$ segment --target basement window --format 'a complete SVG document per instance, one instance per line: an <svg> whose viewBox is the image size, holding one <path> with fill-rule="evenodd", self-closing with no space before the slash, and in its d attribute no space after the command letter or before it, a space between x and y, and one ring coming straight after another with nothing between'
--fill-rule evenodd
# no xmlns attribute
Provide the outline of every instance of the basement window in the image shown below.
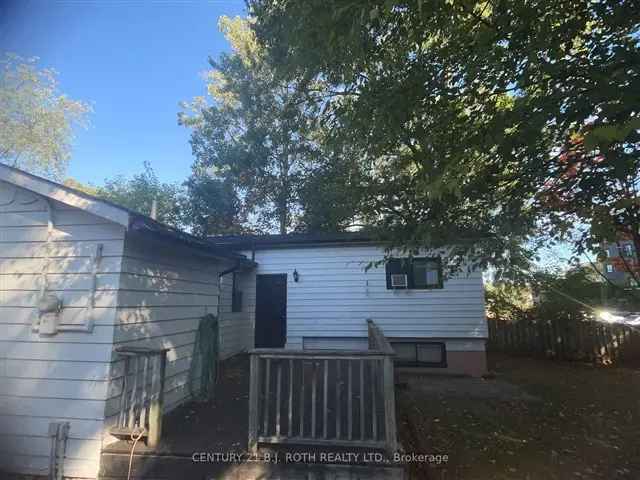
<svg viewBox="0 0 640 480"><path fill-rule="evenodd" d="M393 258L388 261L385 268L387 289L439 289L443 288L443 279L441 259L438 257L421 257L419 258L405 259Z"/></svg>
<svg viewBox="0 0 640 480"><path fill-rule="evenodd" d="M391 345L396 354L395 363L399 366L414 366L438 368L447 368L446 355L446 348L444 342L426 342L407 339L403 340L391 340Z"/></svg>

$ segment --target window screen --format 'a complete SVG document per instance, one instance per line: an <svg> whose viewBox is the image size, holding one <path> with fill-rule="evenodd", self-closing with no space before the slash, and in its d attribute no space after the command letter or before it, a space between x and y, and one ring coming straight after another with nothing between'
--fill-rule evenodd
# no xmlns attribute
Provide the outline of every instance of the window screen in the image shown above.
<svg viewBox="0 0 640 480"><path fill-rule="evenodd" d="M433 344L417 344L417 361L420 363L428 363L439 364L444 361L443 356L443 345L441 344L431 343Z"/></svg>
<svg viewBox="0 0 640 480"><path fill-rule="evenodd" d="M446 351L445 344L441 342L427 342L408 340L390 341L396 355L395 361L398 365L432 367L446 367Z"/></svg>
<svg viewBox="0 0 640 480"><path fill-rule="evenodd" d="M416 362L416 351L414 343L393 343L392 346L397 356L397 361L406 362Z"/></svg>

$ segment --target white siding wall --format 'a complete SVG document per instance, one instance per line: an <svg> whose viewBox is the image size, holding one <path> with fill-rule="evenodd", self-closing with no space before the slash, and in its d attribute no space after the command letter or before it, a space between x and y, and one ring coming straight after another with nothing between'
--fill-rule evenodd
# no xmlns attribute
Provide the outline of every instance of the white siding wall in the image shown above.
<svg viewBox="0 0 640 480"><path fill-rule="evenodd" d="M94 311L95 327L92 333L63 332L44 338L30 328L37 315L36 305L41 283L41 273L44 268L48 217L46 204L43 198L4 182L0 182L0 468L34 474L47 475L50 441L47 435L49 422L68 421L71 427L64 469L67 476L93 478L97 475L106 400L108 396L111 353L124 240L124 228L77 209L53 202L55 227L51 237L48 283L51 290L63 299L64 308L61 317L63 323L82 323L91 284L91 257L98 243L104 244L103 257L97 275L96 307Z"/></svg>
<svg viewBox="0 0 640 480"><path fill-rule="evenodd" d="M228 274L222 277L221 286L220 327L220 340L221 358L227 358L239 352L251 349L254 345L254 333L253 322L255 314L255 270L239 272L236 275L237 288L243 293L242 312L232 312L232 274Z"/></svg>
<svg viewBox="0 0 640 480"><path fill-rule="evenodd" d="M119 292L114 339L114 348L122 346L141 346L157 348L168 348L165 384L165 409L169 411L189 399L189 373L193 360L195 338L200 320L207 313L216 314L218 301L218 271L228 267L209 258L199 256L193 251L175 246L149 242L127 233ZM112 424L118 411L121 382L114 380L107 406L108 425ZM114 353L114 377L121 375L123 363Z"/></svg>
<svg viewBox="0 0 640 480"><path fill-rule="evenodd" d="M207 313L218 313L218 272L231 266L231 262L220 262L176 246L147 241L104 219L53 201L54 228L47 248L47 205L44 198L0 180L0 469L29 474L47 475L51 440L48 436L49 422L70 421L70 435L64 468L65 476L76 478L95 478L98 473L101 447L105 442L115 440L107 432L117 413L123 363L114 352L114 347L135 345L169 348L165 390L165 407L170 410L189 398L189 372L193 359L194 342L200 318ZM64 332L44 337L32 331L47 249L49 253L47 275L49 290L61 297L64 305L61 322L67 324L82 324L92 283L92 257L98 244L103 244L103 256L98 269L94 312L95 326L92 333ZM239 275L239 286L245 293L245 307L242 313L231 313L231 296L221 308L221 349L224 357L251 347L255 278L251 271Z"/></svg>
<svg viewBox="0 0 640 480"><path fill-rule="evenodd" d="M288 273L287 324L287 348L302 348L305 336L314 344L320 337L356 337L365 338L367 334L366 319L371 318L380 326L388 337L420 337L447 339L447 348L453 350L484 350L484 338L488 335L484 309L484 296L481 272L460 275L445 281L443 289L423 290L387 290L384 264L365 271L366 264L383 258L383 249L372 246L330 246L323 247L256 250L257 274ZM296 284L291 277L294 269L298 271L300 280ZM332 349L340 346L331 340ZM353 340L345 343L353 344Z"/></svg>

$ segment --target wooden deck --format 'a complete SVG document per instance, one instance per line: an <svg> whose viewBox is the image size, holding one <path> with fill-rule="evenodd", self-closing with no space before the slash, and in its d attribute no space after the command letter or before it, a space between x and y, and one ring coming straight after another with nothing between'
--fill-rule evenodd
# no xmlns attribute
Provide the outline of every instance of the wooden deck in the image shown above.
<svg viewBox="0 0 640 480"><path fill-rule="evenodd" d="M329 442L321 446L276 445L268 446L262 445L254 458L248 451L249 361L245 354L225 362L222 368L220 382L217 389L218 397L210 404L187 404L165 416L162 437L157 447L153 450L140 441L136 446L133 458L131 478L148 480L189 479L296 479L321 478L342 479L404 479L404 468L393 464L382 450L350 447L338 447ZM126 479L132 442L123 440L104 448L101 458L100 478L106 480Z"/></svg>

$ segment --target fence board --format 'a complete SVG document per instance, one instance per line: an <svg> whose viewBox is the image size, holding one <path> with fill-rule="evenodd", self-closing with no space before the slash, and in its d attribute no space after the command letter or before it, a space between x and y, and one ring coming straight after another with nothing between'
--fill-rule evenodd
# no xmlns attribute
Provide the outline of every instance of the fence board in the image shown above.
<svg viewBox="0 0 640 480"><path fill-rule="evenodd" d="M508 322L495 319L488 319L489 335L488 347L489 351L498 351L517 354L541 354L554 359L590 361L606 364L640 360L640 332L632 327L618 324L608 324L592 321L562 320L557 319L543 320L522 320L515 322Z"/></svg>

